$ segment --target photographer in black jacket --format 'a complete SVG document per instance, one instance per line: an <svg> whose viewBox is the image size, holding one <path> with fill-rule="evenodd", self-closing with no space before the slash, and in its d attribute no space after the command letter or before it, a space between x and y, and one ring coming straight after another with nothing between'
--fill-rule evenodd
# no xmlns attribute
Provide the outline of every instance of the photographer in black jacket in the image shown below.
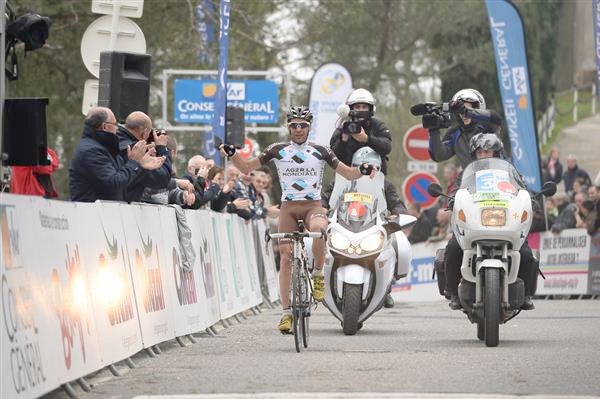
<svg viewBox="0 0 600 399"><path fill-rule="evenodd" d="M344 118L342 125L335 130L330 141L330 147L337 157L341 161L348 165L352 164L352 158L357 149L367 146L370 147L380 155L382 160L382 172L387 175L387 156L391 150L391 137L390 132L384 122L373 117L376 109L374 96L367 90L360 88L353 91L345 102L349 109L347 112L348 116Z"/></svg>

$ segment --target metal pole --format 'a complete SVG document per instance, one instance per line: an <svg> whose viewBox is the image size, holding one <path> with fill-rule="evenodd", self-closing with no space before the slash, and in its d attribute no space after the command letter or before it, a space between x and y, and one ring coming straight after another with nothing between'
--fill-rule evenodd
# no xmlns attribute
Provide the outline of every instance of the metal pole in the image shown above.
<svg viewBox="0 0 600 399"><path fill-rule="evenodd" d="M578 90L576 86L574 87L573 98L573 122L577 122L577 112L578 94Z"/></svg>
<svg viewBox="0 0 600 399"><path fill-rule="evenodd" d="M6 20L5 16L6 8L6 0L0 0L0 71L1 74L0 79L0 181L4 175L2 157L3 159L3 150L2 146L3 140L3 112L6 92L5 57L5 41Z"/></svg>
<svg viewBox="0 0 600 399"><path fill-rule="evenodd" d="M166 130L167 124L168 113L167 106L167 99L168 95L167 90L168 85L167 83L168 77L167 72L163 69L162 76L162 123L161 128Z"/></svg>
<svg viewBox="0 0 600 399"><path fill-rule="evenodd" d="M109 49L111 52L115 50L118 33L118 28L120 9L121 7L120 0L113 0L112 20L111 29L111 35Z"/></svg>
<svg viewBox="0 0 600 399"><path fill-rule="evenodd" d="M596 94L597 88L595 83L593 84L592 85L592 109L591 111L592 115L595 114L596 106Z"/></svg>

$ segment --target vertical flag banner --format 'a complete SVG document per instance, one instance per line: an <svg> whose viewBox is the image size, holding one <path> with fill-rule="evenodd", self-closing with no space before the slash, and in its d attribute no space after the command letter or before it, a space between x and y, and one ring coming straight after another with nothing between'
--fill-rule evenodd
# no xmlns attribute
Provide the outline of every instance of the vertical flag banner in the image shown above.
<svg viewBox="0 0 600 399"><path fill-rule="evenodd" d="M316 143L329 146L330 139L335 129L335 123L338 118L336 110L338 106L344 102L352 90L352 79L346 68L341 65L333 63L329 63L321 66L315 73L311 82L309 108L314 116L308 140Z"/></svg>
<svg viewBox="0 0 600 399"><path fill-rule="evenodd" d="M215 30L215 25L211 16L217 15L214 3L210 0L204 0L204 3L196 5L195 11L196 19L196 27L201 44L201 48L199 54L199 60L201 64L208 66L212 64L213 58L212 46L216 38Z"/></svg>
<svg viewBox="0 0 600 399"><path fill-rule="evenodd" d="M592 0L593 6L593 21L594 29L595 45L595 49L597 69L597 81L596 85L597 89L600 89L600 0ZM600 90L597 90L597 93L600 93Z"/></svg>
<svg viewBox="0 0 600 399"><path fill-rule="evenodd" d="M527 59L525 38L522 20L516 7L509 0L486 0L486 4L494 47L497 71L504 112L512 149L512 159L517 169L523 176L529 188L537 191L541 191L541 180L540 161L534 105Z"/></svg>
<svg viewBox="0 0 600 399"><path fill-rule="evenodd" d="M220 6L220 29L219 33L220 41L219 62L218 66L217 89L215 104L215 113L212 123L213 131L206 134L204 153L208 157L213 158L218 165L220 165L220 157L217 156L217 150L215 144L215 137L219 138L219 143L224 143L225 129L226 95L228 63L228 36L230 9L230 0L222 0Z"/></svg>

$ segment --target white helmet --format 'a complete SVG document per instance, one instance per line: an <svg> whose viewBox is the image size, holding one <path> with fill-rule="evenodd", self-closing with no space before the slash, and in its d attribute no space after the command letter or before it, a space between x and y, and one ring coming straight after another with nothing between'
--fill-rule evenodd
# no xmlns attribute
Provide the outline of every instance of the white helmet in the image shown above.
<svg viewBox="0 0 600 399"><path fill-rule="evenodd" d="M463 89L454 94L451 101L461 100L472 103L474 104L474 108L479 109L486 109L486 105L485 100L481 93L474 89Z"/></svg>
<svg viewBox="0 0 600 399"><path fill-rule="evenodd" d="M355 104L369 104L371 109L371 113L374 114L375 112L375 100L371 92L363 88L359 88L351 92L346 101L347 105L351 106Z"/></svg>

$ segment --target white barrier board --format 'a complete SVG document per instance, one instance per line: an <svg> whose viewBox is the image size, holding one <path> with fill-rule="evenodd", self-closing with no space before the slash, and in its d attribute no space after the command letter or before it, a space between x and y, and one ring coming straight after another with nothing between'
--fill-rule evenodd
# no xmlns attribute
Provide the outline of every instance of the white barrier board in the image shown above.
<svg viewBox="0 0 600 399"><path fill-rule="evenodd" d="M81 246L81 258L86 267L98 337L100 356L104 364L115 363L136 353L143 348L133 286L126 249L126 241L120 214L121 205L115 202L97 202L93 204L78 204L77 210L78 220L85 229L85 236Z"/></svg>
<svg viewBox="0 0 600 399"><path fill-rule="evenodd" d="M590 248L591 239L586 229L565 229L558 236L550 232L540 233L540 269L546 278L538 277L537 295L562 294L587 294Z"/></svg>
<svg viewBox="0 0 600 399"><path fill-rule="evenodd" d="M401 279L394 283L392 293L394 300L402 302L425 301L436 301L444 299L439 293L437 285L437 277L432 279L433 273L436 249L445 248L447 241L440 241L431 243L419 243L412 245L412 259L410 271L406 277Z"/></svg>
<svg viewBox="0 0 600 399"><path fill-rule="evenodd" d="M136 302L144 347L148 347L175 337L175 318L172 301L175 294L168 289L168 268L164 261L164 255L168 250L168 246L163 242L162 229L158 207L150 205L121 205L121 217L126 238L127 252L136 298Z"/></svg>
<svg viewBox="0 0 600 399"><path fill-rule="evenodd" d="M258 246L263 259L264 269L269 301L273 302L279 300L279 285L278 274L275 263L275 257L273 252L272 241L267 244L265 238L266 226L264 222L259 222L256 226L258 233Z"/></svg>
<svg viewBox="0 0 600 399"><path fill-rule="evenodd" d="M226 232L225 224L228 219L230 224L231 215L219 214L212 214L211 219L213 237L212 242L214 246L214 260L217 272L217 279L219 283L220 317L222 319L229 318L236 314L236 300L239 294L239 287L235 281L231 265L231 260L230 245L228 242L228 236Z"/></svg>

